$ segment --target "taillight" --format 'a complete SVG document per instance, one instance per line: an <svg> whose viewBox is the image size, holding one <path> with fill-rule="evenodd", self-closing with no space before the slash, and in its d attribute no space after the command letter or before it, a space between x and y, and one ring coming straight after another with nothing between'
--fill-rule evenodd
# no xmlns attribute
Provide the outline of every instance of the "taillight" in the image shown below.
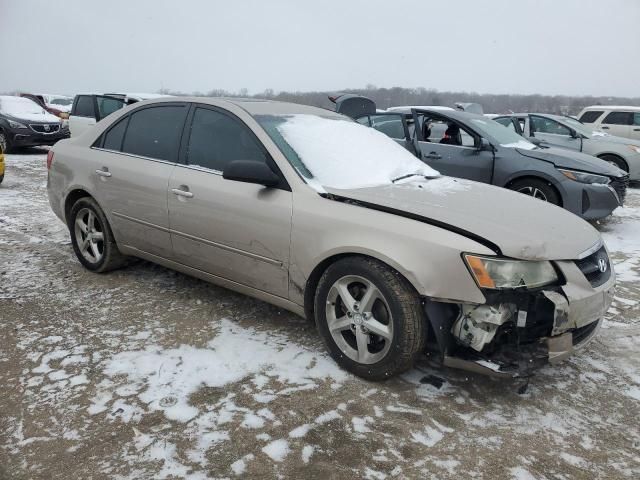
<svg viewBox="0 0 640 480"><path fill-rule="evenodd" d="M47 169L49 170L51 167L53 161L54 153L54 152L50 150L47 155Z"/></svg>

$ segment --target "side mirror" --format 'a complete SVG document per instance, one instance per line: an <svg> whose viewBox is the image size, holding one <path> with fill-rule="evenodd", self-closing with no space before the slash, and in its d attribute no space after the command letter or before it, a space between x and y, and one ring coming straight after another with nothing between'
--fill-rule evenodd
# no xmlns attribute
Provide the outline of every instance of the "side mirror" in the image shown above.
<svg viewBox="0 0 640 480"><path fill-rule="evenodd" d="M280 180L279 176L275 174L267 164L258 161L240 160L236 160L229 163L225 168L223 172L223 178L229 180L262 185L266 187L274 187L280 184Z"/></svg>
<svg viewBox="0 0 640 480"><path fill-rule="evenodd" d="M570 134L571 138L576 139L580 137L576 131L576 130L571 129L570 132Z"/></svg>
<svg viewBox="0 0 640 480"><path fill-rule="evenodd" d="M494 149L493 147L486 138L481 138L480 141L478 148L479 151L493 151Z"/></svg>

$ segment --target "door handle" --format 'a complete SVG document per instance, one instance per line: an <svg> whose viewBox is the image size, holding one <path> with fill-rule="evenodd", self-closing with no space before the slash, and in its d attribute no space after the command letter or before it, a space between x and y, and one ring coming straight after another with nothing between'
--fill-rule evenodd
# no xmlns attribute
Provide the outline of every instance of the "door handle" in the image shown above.
<svg viewBox="0 0 640 480"><path fill-rule="evenodd" d="M109 171L107 167L102 167L102 169L98 169L94 172L98 175L104 177L111 177L112 175Z"/></svg>
<svg viewBox="0 0 640 480"><path fill-rule="evenodd" d="M442 157L441 155L435 152L431 152L428 154L424 155L424 158L435 159L441 159Z"/></svg>
<svg viewBox="0 0 640 480"><path fill-rule="evenodd" d="M191 198L195 195L192 192L188 191L188 187L183 185L182 184L181 188L172 188L171 192L175 194L175 195L187 198Z"/></svg>
<svg viewBox="0 0 640 480"><path fill-rule="evenodd" d="M634 131L640 131L640 128L634 128Z"/></svg>
<svg viewBox="0 0 640 480"><path fill-rule="evenodd" d="M601 129L606 130L607 130L611 127L604 126L601 126Z"/></svg>

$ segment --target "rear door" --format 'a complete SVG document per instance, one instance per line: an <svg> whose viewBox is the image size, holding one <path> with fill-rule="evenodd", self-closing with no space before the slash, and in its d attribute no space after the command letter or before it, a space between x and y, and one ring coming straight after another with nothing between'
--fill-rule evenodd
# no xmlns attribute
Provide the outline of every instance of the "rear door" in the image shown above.
<svg viewBox="0 0 640 480"><path fill-rule="evenodd" d="M628 138L631 138L632 126L634 122L634 114L630 111L612 111L606 115L602 121L600 129L612 135Z"/></svg>
<svg viewBox="0 0 640 480"><path fill-rule="evenodd" d="M445 115L426 113L414 110L414 122L418 127L416 134L419 153L419 157L427 164L445 175L468 179L491 184L492 178L494 156L493 152L480 150L480 136L470 129ZM459 134L453 139L447 138L452 126L458 126Z"/></svg>
<svg viewBox="0 0 640 480"><path fill-rule="evenodd" d="M164 258L172 258L172 249L169 227L167 203L167 191L169 179L178 159L180 142L188 109L187 103L155 104L138 109L121 119L103 134L94 148L96 152L93 166L98 200L107 213L118 242L129 247Z"/></svg>
<svg viewBox="0 0 640 480"><path fill-rule="evenodd" d="M183 164L176 166L169 183L168 206L172 241L176 260L181 263L217 276L281 297L288 298L288 270L292 207L292 194L288 187L272 188L224 179L221 172L232 160L251 160L267 163L274 172L277 167L262 144L248 126L235 116L225 110L206 105L196 105L192 109L183 141Z"/></svg>
<svg viewBox="0 0 640 480"><path fill-rule="evenodd" d="M640 140L640 112L634 112L633 117L633 124L631 127L631 133L630 138L632 138L636 140Z"/></svg>

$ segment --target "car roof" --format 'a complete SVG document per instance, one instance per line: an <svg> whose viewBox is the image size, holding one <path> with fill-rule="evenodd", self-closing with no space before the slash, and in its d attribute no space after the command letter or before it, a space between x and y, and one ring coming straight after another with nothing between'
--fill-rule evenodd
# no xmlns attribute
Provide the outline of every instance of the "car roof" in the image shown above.
<svg viewBox="0 0 640 480"><path fill-rule="evenodd" d="M346 117L332 110L300 104L262 99L226 97L200 97L183 96L179 97L166 97L149 100L144 103L183 102L201 103L224 107L230 105L234 105L243 109L251 115L283 115L306 114L345 119Z"/></svg>
<svg viewBox="0 0 640 480"><path fill-rule="evenodd" d="M435 110L448 111L457 111L451 107L441 106L397 106L386 109L386 112L411 113L411 109L432 110L437 111Z"/></svg>
<svg viewBox="0 0 640 480"><path fill-rule="evenodd" d="M595 105L593 106L589 106L584 108L584 110L620 110L633 111L635 112L640 111L640 106L632 106L610 105Z"/></svg>

